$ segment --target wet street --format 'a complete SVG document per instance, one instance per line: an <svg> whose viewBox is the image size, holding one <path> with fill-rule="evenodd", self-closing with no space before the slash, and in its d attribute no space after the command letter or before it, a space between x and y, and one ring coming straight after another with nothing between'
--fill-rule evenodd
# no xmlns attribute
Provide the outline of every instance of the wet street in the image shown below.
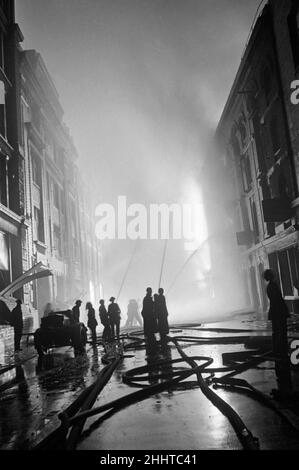
<svg viewBox="0 0 299 470"><path fill-rule="evenodd" d="M104 420L99 420L99 415L93 416L86 421L77 449L82 450L96 449L100 450L179 449L197 450L242 449L242 445L232 425L227 418L204 394L195 381L195 373L174 387L122 408ZM83 390L95 381L99 372L105 367L101 360L105 352L102 344L95 348L88 344L85 354L75 357L72 348L54 349L39 362L32 345L27 349L24 343L22 353L9 363L18 365L5 373L2 361L0 408L0 449L31 449L60 425L58 414L70 405ZM266 360L235 377L247 380L253 387L267 395L280 412L278 413L258 400L256 396L236 390L209 387L236 411L258 442L261 449L299 449L299 403L297 393L299 389L299 369L285 370L267 356ZM254 345L254 338L271 342L271 333L267 322L253 321L249 318L241 316L236 319L225 322L201 325L202 331L197 325L172 328L170 337L180 337L179 342L185 354L189 356L205 356L213 359L212 367L223 367L223 354L246 351ZM144 348L128 349L106 386L96 400L94 407L98 407L141 389L134 374L131 385L123 382L123 374L133 369L166 361L161 367L152 367L145 385L160 383L159 373L172 378L175 373L189 370L190 366L184 362L169 362L182 357L171 341L167 346L156 351L154 355L148 354ZM273 399L271 392L286 383L289 377L292 382L292 395L282 400ZM214 338L213 344L190 344L187 337ZM299 337L294 318L289 328L289 338ZM246 330L232 333L233 329ZM218 329L227 328L227 332ZM211 376L205 373L204 378ZM222 339L227 337L227 343Z"/></svg>

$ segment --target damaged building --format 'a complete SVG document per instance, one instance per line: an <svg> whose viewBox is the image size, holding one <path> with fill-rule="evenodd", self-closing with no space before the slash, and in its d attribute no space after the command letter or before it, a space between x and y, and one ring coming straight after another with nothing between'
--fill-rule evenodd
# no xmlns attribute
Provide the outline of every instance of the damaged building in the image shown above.
<svg viewBox="0 0 299 470"><path fill-rule="evenodd" d="M224 202L219 220L208 216L210 229L218 232L226 244L226 260L234 259L239 261L236 265L236 274L242 281L242 294L246 305L263 315L267 309L267 300L262 273L268 267L274 270L284 296L292 312L298 312L299 269L298 238L298 192L299 170L298 163L299 145L299 108L291 103L291 83L299 76L299 1L284 0L280 2L271 1L264 5L254 24L233 85L216 131L217 151L204 170L210 182L217 181L212 190ZM217 265L217 240L212 246L212 257ZM206 188L206 197L210 189Z"/></svg>

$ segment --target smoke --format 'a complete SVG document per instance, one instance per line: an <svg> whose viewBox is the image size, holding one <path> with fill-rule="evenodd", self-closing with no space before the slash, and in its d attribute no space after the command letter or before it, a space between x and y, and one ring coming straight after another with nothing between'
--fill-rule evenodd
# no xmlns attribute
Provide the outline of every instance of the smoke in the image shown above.
<svg viewBox="0 0 299 470"><path fill-rule="evenodd" d="M17 4L21 26L29 42L27 47L39 47L56 82L66 114L66 120L73 133L80 155L79 165L96 194L96 201L116 205L118 195L126 195L129 203L168 203L183 202L204 203L201 188L201 170L204 162L208 160L214 131L234 76L258 1L238 0L87 0L83 2L78 0L19 0ZM184 241L168 241L162 284L167 291L170 287L168 299L171 321L185 321L198 320L239 308L243 301L230 293L238 290L234 281L228 287L226 281L233 278L234 263L225 267L225 273L217 272L215 277L223 279L223 289L213 289L213 271L211 247L222 253L218 240L212 246L208 241L216 235L208 232L204 206L201 221L203 232L192 257L192 250L186 248ZM105 299L116 296L124 280L123 288L118 299L123 311L130 298L143 298L146 287L158 288L164 241L139 241L136 248L136 241L111 241L102 242L103 257L102 278ZM44 20L44 7L49 21L48 30ZM129 262L130 268L124 278Z"/></svg>

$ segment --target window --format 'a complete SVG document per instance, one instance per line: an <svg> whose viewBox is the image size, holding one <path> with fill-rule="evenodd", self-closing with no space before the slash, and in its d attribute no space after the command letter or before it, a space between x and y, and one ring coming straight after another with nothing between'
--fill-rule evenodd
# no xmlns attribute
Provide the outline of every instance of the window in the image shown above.
<svg viewBox="0 0 299 470"><path fill-rule="evenodd" d="M41 121L42 123L41 117L41 113L39 108L37 105L33 105L35 106L32 106L32 111L31 109L32 117L32 122L35 127L36 128L39 133L41 129Z"/></svg>
<svg viewBox="0 0 299 470"><path fill-rule="evenodd" d="M234 126L231 131L230 142L233 152L235 158L239 160L241 153L240 145L239 141L237 137L237 128L238 127Z"/></svg>
<svg viewBox="0 0 299 470"><path fill-rule="evenodd" d="M258 220L257 216L256 205L253 199L251 199L250 202L251 214L252 222L252 226L254 234L254 239L256 245L259 241L259 229Z"/></svg>
<svg viewBox="0 0 299 470"><path fill-rule="evenodd" d="M292 282L293 286L299 291L299 263L298 265L299 259L299 252L297 248L290 248L288 251L290 266Z"/></svg>
<svg viewBox="0 0 299 470"><path fill-rule="evenodd" d="M46 174L46 195L49 202L51 201L51 196L50 198L51 192L51 178L48 172Z"/></svg>
<svg viewBox="0 0 299 470"><path fill-rule="evenodd" d="M34 236L35 240L37 240L43 243L44 243L44 227L43 214L41 210L40 210L36 207L34 207Z"/></svg>
<svg viewBox="0 0 299 470"><path fill-rule="evenodd" d="M241 172L242 176L243 186L245 192L249 192L251 190L252 182L252 174L251 170L250 159L248 154L245 154L241 159L240 166L241 164Z"/></svg>
<svg viewBox="0 0 299 470"><path fill-rule="evenodd" d="M239 130L241 138L242 146L244 147L246 142L247 132L245 123L243 119L241 119L239 125Z"/></svg>
<svg viewBox="0 0 299 470"><path fill-rule="evenodd" d="M32 175L34 183L41 188L42 186L42 174L41 163L40 159L37 155L33 154L32 157Z"/></svg>
<svg viewBox="0 0 299 470"><path fill-rule="evenodd" d="M1 80L0 83L0 132L3 137L6 138L6 118L5 99L5 86L3 82Z"/></svg>
<svg viewBox="0 0 299 470"><path fill-rule="evenodd" d="M20 132L21 145L24 146L25 142L25 136L24 138L25 129L25 125L31 123L31 111L28 104L26 102L24 98L22 96L21 103L21 113L22 125L19 127L21 127Z"/></svg>
<svg viewBox="0 0 299 470"><path fill-rule="evenodd" d="M62 250L61 235L60 230L58 226L54 225L53 232L53 245L54 250L56 250L59 256L62 256Z"/></svg>
<svg viewBox="0 0 299 470"><path fill-rule="evenodd" d="M288 255L287 251L282 251L278 253L278 260L280 269L281 279L282 289L284 296L288 295L289 296L293 295L293 289L291 275L289 263Z"/></svg>
<svg viewBox="0 0 299 470"><path fill-rule="evenodd" d="M53 162L55 159L55 152L53 140L48 137L46 137L46 150L48 155L51 159Z"/></svg>
<svg viewBox="0 0 299 470"><path fill-rule="evenodd" d="M8 238L4 233L0 232L0 291L6 287L10 282L10 275L9 254L9 243Z"/></svg>
<svg viewBox="0 0 299 470"><path fill-rule="evenodd" d="M7 168L6 161L6 157L4 156L0 156L0 203L6 206L7 206L7 173L6 166Z"/></svg>
<svg viewBox="0 0 299 470"><path fill-rule="evenodd" d="M288 26L292 52L294 65L295 69L299 66L299 9L298 2L294 2L294 4L288 17Z"/></svg>
<svg viewBox="0 0 299 470"><path fill-rule="evenodd" d="M293 296L294 292L294 287L298 288L298 262L299 254L297 248L289 248L289 249L270 254L269 257L269 261L270 269L274 270L275 276L277 281L280 286L283 296Z"/></svg>

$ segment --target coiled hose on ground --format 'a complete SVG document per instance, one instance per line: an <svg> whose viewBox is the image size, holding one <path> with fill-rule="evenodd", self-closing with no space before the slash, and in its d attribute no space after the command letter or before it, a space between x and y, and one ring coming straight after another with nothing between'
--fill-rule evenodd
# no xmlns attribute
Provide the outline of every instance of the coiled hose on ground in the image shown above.
<svg viewBox="0 0 299 470"><path fill-rule="evenodd" d="M250 336L209 337L187 336L168 337L168 341L173 343L182 359L166 360L156 360L148 365L130 370L123 374L123 381L127 384L141 389L104 405L90 409L108 381L124 355L119 355L113 359L104 357L104 362L109 363L100 373L98 380L81 394L69 408L60 414L61 424L60 428L56 431L43 442L36 448L43 449L56 448L75 449L78 443L86 438L106 420L119 411L163 391L177 388L184 389L190 388L190 381L184 381L193 375L196 375L196 382L191 382L193 386L198 386L202 392L229 420L244 449L251 450L259 449L258 439L254 437L235 410L212 390L209 385L214 384L236 387L240 390L250 389L253 394L257 392L255 397L274 410L278 411L263 394L252 387L246 381L238 379L232 379L232 377L267 360L271 351L262 354L258 354L241 364L222 367L212 368L213 358L204 356L189 356L184 352L180 343L207 344L243 344ZM121 341L130 341L122 346L125 351L145 348L145 339L138 337L143 332L134 332L134 334L121 335ZM161 368L184 363L189 367L165 372L161 372ZM89 428L82 432L85 422L89 417L102 414ZM155 374L155 384L150 383L150 373L156 371L160 369L158 374ZM227 373L220 378L215 378L214 373ZM234 330L221 329L222 333L233 333ZM236 330L235 333L256 331L257 330ZM202 374L209 374L209 378L203 379Z"/></svg>

